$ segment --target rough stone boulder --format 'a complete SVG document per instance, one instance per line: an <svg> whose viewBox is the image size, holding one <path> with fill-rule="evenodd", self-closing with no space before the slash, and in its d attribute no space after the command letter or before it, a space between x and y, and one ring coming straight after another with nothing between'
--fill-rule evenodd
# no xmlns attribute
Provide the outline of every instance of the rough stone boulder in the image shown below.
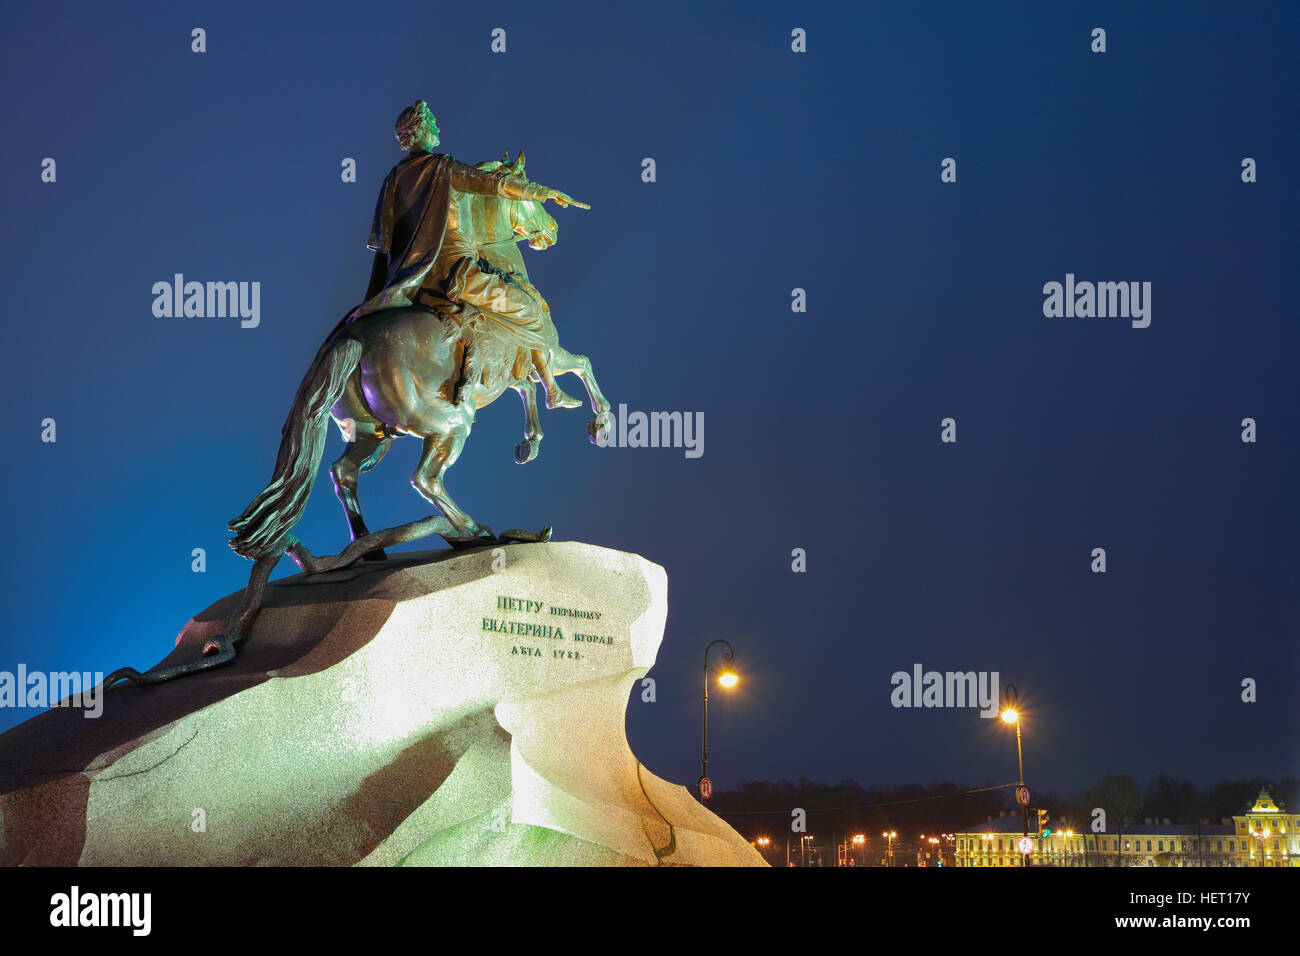
<svg viewBox="0 0 1300 956"><path fill-rule="evenodd" d="M37 865L764 865L757 851L684 789L652 775L631 752L625 733L625 710L632 687L653 665L666 618L666 572L639 556L571 541L456 552L418 552L316 576L299 575L273 582L248 642L234 664L155 687L120 685L106 692L102 717L87 720L79 709L52 708L0 736L0 863ZM235 608L237 593L217 602L186 624L165 664L193 659Z"/></svg>

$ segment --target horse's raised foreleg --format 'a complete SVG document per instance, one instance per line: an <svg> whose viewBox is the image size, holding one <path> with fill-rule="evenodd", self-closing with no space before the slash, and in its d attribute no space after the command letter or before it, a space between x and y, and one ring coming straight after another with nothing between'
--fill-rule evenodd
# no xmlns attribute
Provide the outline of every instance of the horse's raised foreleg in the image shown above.
<svg viewBox="0 0 1300 956"><path fill-rule="evenodd" d="M594 375L590 361L585 355L570 353L561 347L557 346L551 349L551 368L554 374L573 373L579 377L588 393L592 408L596 415L589 424L588 430L590 439L593 443L597 443L597 436L601 426L605 424L605 417L611 407L601 391Z"/></svg>
<svg viewBox="0 0 1300 956"><path fill-rule="evenodd" d="M335 492L346 513L352 540L365 537L369 532L361 512L357 491L358 477L375 466L384 457L393 439L358 433L353 441L346 446L343 454L329 469ZM387 556L381 548L364 555L366 560L384 560Z"/></svg>
<svg viewBox="0 0 1300 956"><path fill-rule="evenodd" d="M420 462L412 478L412 484L422 497L438 507L457 532L454 536L442 535L452 546L463 546L478 543L483 539L493 540L493 534L490 528L478 525L469 514L462 510L447 493L444 484L445 473L458 459L470 430L470 422L467 417L453 424L449 423L446 431L425 438Z"/></svg>
<svg viewBox="0 0 1300 956"><path fill-rule="evenodd" d="M555 381L555 376L561 370L552 370L550 361L547 357L547 353L540 350L532 350L535 370L546 392L547 398L547 407L551 409L566 409L580 407L582 401L565 394Z"/></svg>
<svg viewBox="0 0 1300 956"><path fill-rule="evenodd" d="M533 381L525 380L511 386L520 396L524 406L526 419L525 440L515 446L515 459L517 463L524 464L534 460L538 454L543 433L539 420L536 396L536 387Z"/></svg>

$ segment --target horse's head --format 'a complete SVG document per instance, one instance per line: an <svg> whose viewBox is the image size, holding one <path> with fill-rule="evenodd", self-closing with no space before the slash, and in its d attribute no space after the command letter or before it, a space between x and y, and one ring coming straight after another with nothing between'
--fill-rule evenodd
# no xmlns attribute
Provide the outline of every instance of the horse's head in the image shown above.
<svg viewBox="0 0 1300 956"><path fill-rule="evenodd" d="M513 200L502 197L487 197L484 207L484 220L482 227L485 240L491 242L506 239L513 235L536 235L528 244L535 249L545 249L557 241L558 224L545 208L542 202L526 200ZM490 161L478 164L477 168L488 171L504 170L513 176L526 180L525 167L525 153L521 150L514 161L509 161L508 150L499 161Z"/></svg>

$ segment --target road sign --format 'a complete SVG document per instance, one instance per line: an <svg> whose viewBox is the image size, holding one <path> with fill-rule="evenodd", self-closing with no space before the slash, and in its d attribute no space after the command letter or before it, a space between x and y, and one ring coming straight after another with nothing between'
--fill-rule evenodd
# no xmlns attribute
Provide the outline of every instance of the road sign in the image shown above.
<svg viewBox="0 0 1300 956"><path fill-rule="evenodd" d="M1031 798L1030 792L1028 788L1024 786L1018 786L1015 792L1016 801L1023 806L1028 806L1030 802Z"/></svg>
<svg viewBox="0 0 1300 956"><path fill-rule="evenodd" d="M713 788L711 780L707 777L701 777L698 783L698 786L701 799L706 800L710 798L712 794Z"/></svg>
<svg viewBox="0 0 1300 956"><path fill-rule="evenodd" d="M1027 836L1023 836L1017 840L1017 850L1022 854L1027 855L1033 852L1034 846L1034 842L1032 838Z"/></svg>

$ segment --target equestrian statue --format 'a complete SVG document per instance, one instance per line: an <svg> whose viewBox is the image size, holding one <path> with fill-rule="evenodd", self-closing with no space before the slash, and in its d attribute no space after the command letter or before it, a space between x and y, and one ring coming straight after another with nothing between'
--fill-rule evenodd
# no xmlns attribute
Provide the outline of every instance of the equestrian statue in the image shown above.
<svg viewBox="0 0 1300 956"><path fill-rule="evenodd" d="M440 144L437 122L422 100L399 115L394 133L407 155L388 174L379 193L367 247L376 253L366 300L342 318L319 349L293 399L270 482L230 524L232 550L254 562L247 587L224 635L207 642L199 659L142 674L126 667L108 676L105 687L123 679L149 685L230 662L248 636L273 568L286 553L309 575L337 569L359 560L385 560L385 548L437 533L457 549L509 541L546 541L552 532L505 531L499 537L460 508L446 491L445 476L462 452L478 412L510 388L522 398L525 415L524 439L514 449L520 465L536 459L542 437L535 386L542 384L549 408L576 408L582 403L560 389L555 376L571 372L581 380L595 414L587 429L592 442L600 443L610 405L599 389L588 358L561 348L548 303L530 282L517 242L542 250L556 243L557 222L543 207L545 200L589 210L564 192L527 181L524 155L470 166L434 149ZM379 463L396 437L420 438L424 447L411 484L438 512L431 517L377 532L367 530L357 494L358 477ZM337 556L315 556L291 533L307 506L332 420L345 440L345 450L330 468L331 483L347 517L352 543Z"/></svg>

